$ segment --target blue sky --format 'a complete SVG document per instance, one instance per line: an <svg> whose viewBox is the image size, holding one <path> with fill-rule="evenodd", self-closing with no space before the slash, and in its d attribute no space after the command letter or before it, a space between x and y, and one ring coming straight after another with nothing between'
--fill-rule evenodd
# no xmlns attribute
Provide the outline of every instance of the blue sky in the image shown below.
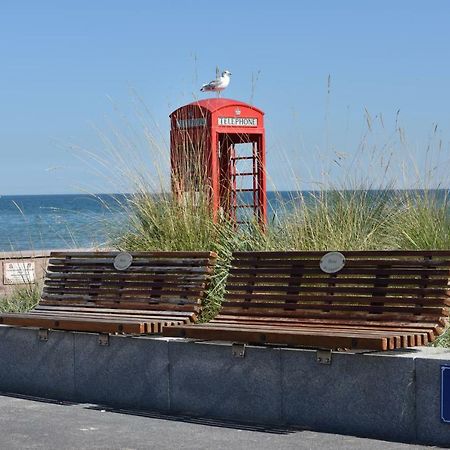
<svg viewBox="0 0 450 450"><path fill-rule="evenodd" d="M266 112L268 171L273 182L279 189L311 188L311 181L320 181L325 170L335 181L347 175L368 173L376 178L383 177L383 163L377 163L387 153L394 155L389 177L400 179L406 170L410 185L413 177L412 160L420 172L431 161L442 169L447 161L449 145L450 71L450 3L446 1L301 1L229 0L217 11L212 1L91 1L14 1L2 0L0 17L0 194L63 193L86 191L115 191L120 186L93 174L92 166L72 147L102 152L104 146L99 135L128 134L126 120L141 132L133 90L149 109L149 123L160 130L162 136L168 136L168 113L199 95L199 87L214 76L216 64L233 72L232 82L226 92L227 97L252 102ZM447 184L444 171L432 182ZM135 144L145 152L144 139L138 137ZM427 145L440 155L429 156Z"/></svg>

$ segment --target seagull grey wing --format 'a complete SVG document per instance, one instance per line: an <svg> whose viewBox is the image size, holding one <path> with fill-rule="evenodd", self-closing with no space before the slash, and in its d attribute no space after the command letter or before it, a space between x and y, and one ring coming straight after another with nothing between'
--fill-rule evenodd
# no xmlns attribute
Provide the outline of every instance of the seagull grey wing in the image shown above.
<svg viewBox="0 0 450 450"><path fill-rule="evenodd" d="M215 89L220 85L220 81L218 80L214 80L210 82L209 83L202 86L201 91L210 91Z"/></svg>
<svg viewBox="0 0 450 450"><path fill-rule="evenodd" d="M220 85L221 81L216 79L217 80L214 80L210 82L209 82L207 86L211 89L214 89Z"/></svg>

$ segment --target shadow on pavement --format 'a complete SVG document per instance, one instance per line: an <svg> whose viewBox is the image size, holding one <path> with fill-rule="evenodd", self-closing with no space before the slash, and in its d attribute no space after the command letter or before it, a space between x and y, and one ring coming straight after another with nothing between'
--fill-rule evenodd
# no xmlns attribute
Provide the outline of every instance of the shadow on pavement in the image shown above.
<svg viewBox="0 0 450 450"><path fill-rule="evenodd" d="M15 393L3 392L0 391L0 396L7 397L16 398L18 399L29 400L37 402L52 404L68 406L79 405L79 403L75 402L60 400L51 399L47 398L28 395Z"/></svg>
<svg viewBox="0 0 450 450"><path fill-rule="evenodd" d="M171 415L159 412L153 412L115 408L104 406L91 405L85 407L88 409L128 415L138 416L171 421L175 421L216 427L259 432L275 434L289 434L306 430L302 428L284 427L275 427L270 425L258 424L250 424L224 420L182 415Z"/></svg>

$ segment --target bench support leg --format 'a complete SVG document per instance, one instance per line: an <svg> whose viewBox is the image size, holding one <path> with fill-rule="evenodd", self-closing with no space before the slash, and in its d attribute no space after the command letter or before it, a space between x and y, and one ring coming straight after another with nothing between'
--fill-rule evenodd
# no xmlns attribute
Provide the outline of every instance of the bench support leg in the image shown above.
<svg viewBox="0 0 450 450"><path fill-rule="evenodd" d="M47 342L48 341L49 331L48 329L39 329L38 332L38 337L39 341Z"/></svg>
<svg viewBox="0 0 450 450"><path fill-rule="evenodd" d="M244 358L245 356L245 344L233 343L232 346L232 356L235 357L240 358Z"/></svg>
<svg viewBox="0 0 450 450"><path fill-rule="evenodd" d="M316 361L320 364L330 365L332 361L332 351L330 350L317 350L316 355Z"/></svg>
<svg viewBox="0 0 450 450"><path fill-rule="evenodd" d="M99 333L98 344L101 346L109 346L109 334L101 333L100 335Z"/></svg>

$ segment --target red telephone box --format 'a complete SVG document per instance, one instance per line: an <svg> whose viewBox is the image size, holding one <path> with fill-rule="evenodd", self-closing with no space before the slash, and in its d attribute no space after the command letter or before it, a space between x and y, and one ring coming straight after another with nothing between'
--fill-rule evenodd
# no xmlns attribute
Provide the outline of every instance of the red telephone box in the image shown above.
<svg viewBox="0 0 450 450"><path fill-rule="evenodd" d="M211 98L194 102L179 108L171 113L171 147L172 189L176 195L181 196L188 192L194 193L202 186L208 189L215 219L222 213L238 223L248 223L255 220L262 226L266 225L267 214L264 113L253 106L239 101L221 98Z"/></svg>

